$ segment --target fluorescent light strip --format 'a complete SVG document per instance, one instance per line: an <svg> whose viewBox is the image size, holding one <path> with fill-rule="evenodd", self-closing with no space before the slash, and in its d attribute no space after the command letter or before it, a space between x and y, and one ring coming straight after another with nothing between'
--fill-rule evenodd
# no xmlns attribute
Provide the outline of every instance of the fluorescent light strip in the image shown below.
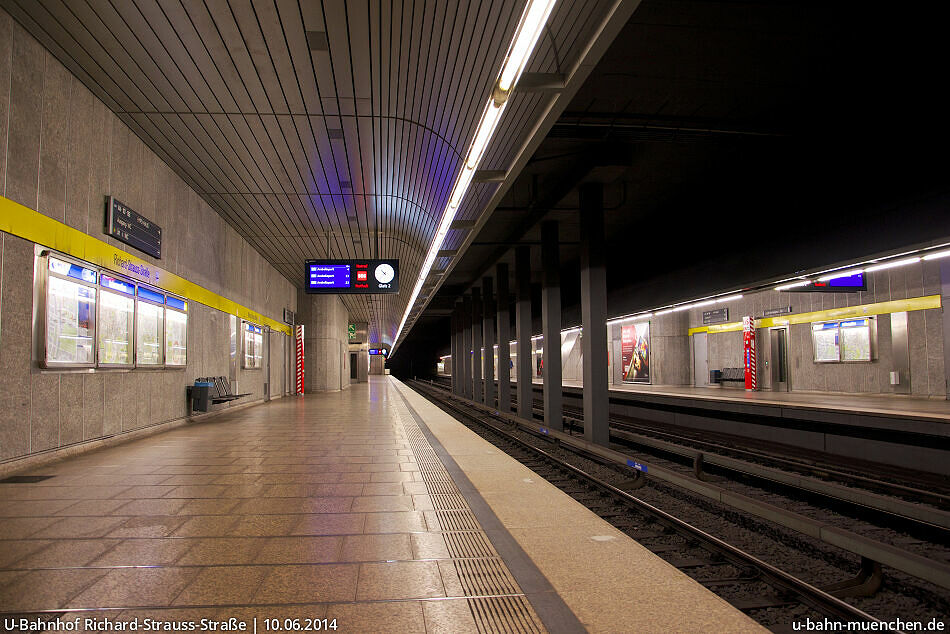
<svg viewBox="0 0 950 634"><path fill-rule="evenodd" d="M555 3L554 0L535 0L526 7L520 22L518 32L510 48L498 81L498 88L503 92L508 92L517 82L541 34Z"/></svg>
<svg viewBox="0 0 950 634"><path fill-rule="evenodd" d="M931 253L924 255L922 259L928 261L942 258L946 257L950 257L950 250L946 250L944 251L940 251Z"/></svg>
<svg viewBox="0 0 950 634"><path fill-rule="evenodd" d="M797 288L809 285L812 283L810 280L803 280L803 281L785 284L778 286L773 289L776 291L781 291L788 290L793 288Z"/></svg>
<svg viewBox="0 0 950 634"><path fill-rule="evenodd" d="M919 262L921 258L919 257L913 257L909 258L877 264L864 269L868 273L903 266Z"/></svg>
<svg viewBox="0 0 950 634"><path fill-rule="evenodd" d="M473 178L475 170L493 136L505 107L506 99L497 103L494 98L489 98L481 117L476 134L466 156L463 166L449 198L449 204L443 212L438 229L420 269L420 273L393 341L394 352L407 321L414 308L423 285L429 274L463 198ZM530 0L523 13L518 29L510 47L496 85L505 93L509 92L516 83L533 51L556 0Z"/></svg>

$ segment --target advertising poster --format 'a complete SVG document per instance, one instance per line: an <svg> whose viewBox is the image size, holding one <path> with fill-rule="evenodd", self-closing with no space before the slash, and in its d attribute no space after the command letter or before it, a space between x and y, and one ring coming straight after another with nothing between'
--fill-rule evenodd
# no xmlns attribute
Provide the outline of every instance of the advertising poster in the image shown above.
<svg viewBox="0 0 950 634"><path fill-rule="evenodd" d="M649 322L621 326L621 349L623 381L634 383L650 383L650 351Z"/></svg>

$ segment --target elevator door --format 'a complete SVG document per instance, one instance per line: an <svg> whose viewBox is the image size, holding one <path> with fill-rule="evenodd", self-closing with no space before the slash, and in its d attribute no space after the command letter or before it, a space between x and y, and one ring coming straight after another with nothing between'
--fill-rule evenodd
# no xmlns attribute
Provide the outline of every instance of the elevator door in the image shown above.
<svg viewBox="0 0 950 634"><path fill-rule="evenodd" d="M769 338L770 342L771 375L772 391L789 391L789 387L787 365L787 329L783 327L771 329Z"/></svg>
<svg viewBox="0 0 950 634"><path fill-rule="evenodd" d="M354 353L350 353L350 376L351 382L358 380L358 353L352 352Z"/></svg>
<svg viewBox="0 0 950 634"><path fill-rule="evenodd" d="M695 333L693 337L694 365L694 382L695 386L705 386L709 384L708 356L707 351L707 333Z"/></svg>

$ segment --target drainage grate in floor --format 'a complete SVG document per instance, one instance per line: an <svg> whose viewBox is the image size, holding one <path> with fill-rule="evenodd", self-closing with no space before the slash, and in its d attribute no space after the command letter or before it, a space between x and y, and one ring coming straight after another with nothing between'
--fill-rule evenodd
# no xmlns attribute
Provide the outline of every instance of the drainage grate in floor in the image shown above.
<svg viewBox="0 0 950 634"><path fill-rule="evenodd" d="M51 475L21 475L17 476L10 476L4 479L0 479L0 483L38 483L56 476Z"/></svg>
<svg viewBox="0 0 950 634"><path fill-rule="evenodd" d="M499 556L483 532L445 532L442 534L451 558L474 558L497 557Z"/></svg>
<svg viewBox="0 0 950 634"><path fill-rule="evenodd" d="M408 416L401 416L407 439L435 509L434 514L457 573L478 631L483 634L496 633L540 633L546 631L504 562L495 550L458 487L415 421Z"/></svg>
<svg viewBox="0 0 950 634"><path fill-rule="evenodd" d="M534 613L524 596L472 598L467 601L479 631L485 633L517 633L531 634L545 632L544 628Z"/></svg>
<svg viewBox="0 0 950 634"><path fill-rule="evenodd" d="M458 574L466 595L471 597L516 594L520 594L520 589L500 559L493 558L489 559L459 559L454 562Z"/></svg>

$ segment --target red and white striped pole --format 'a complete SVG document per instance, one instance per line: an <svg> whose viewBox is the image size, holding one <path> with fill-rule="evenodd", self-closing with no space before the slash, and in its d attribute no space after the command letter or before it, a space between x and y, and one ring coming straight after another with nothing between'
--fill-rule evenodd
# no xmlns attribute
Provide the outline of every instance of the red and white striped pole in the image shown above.
<svg viewBox="0 0 950 634"><path fill-rule="evenodd" d="M756 359L754 318L751 316L744 316L743 321L744 366L745 372L745 389L749 391L756 391Z"/></svg>
<svg viewBox="0 0 950 634"><path fill-rule="evenodd" d="M304 325L295 326L296 354L296 395L304 395Z"/></svg>

